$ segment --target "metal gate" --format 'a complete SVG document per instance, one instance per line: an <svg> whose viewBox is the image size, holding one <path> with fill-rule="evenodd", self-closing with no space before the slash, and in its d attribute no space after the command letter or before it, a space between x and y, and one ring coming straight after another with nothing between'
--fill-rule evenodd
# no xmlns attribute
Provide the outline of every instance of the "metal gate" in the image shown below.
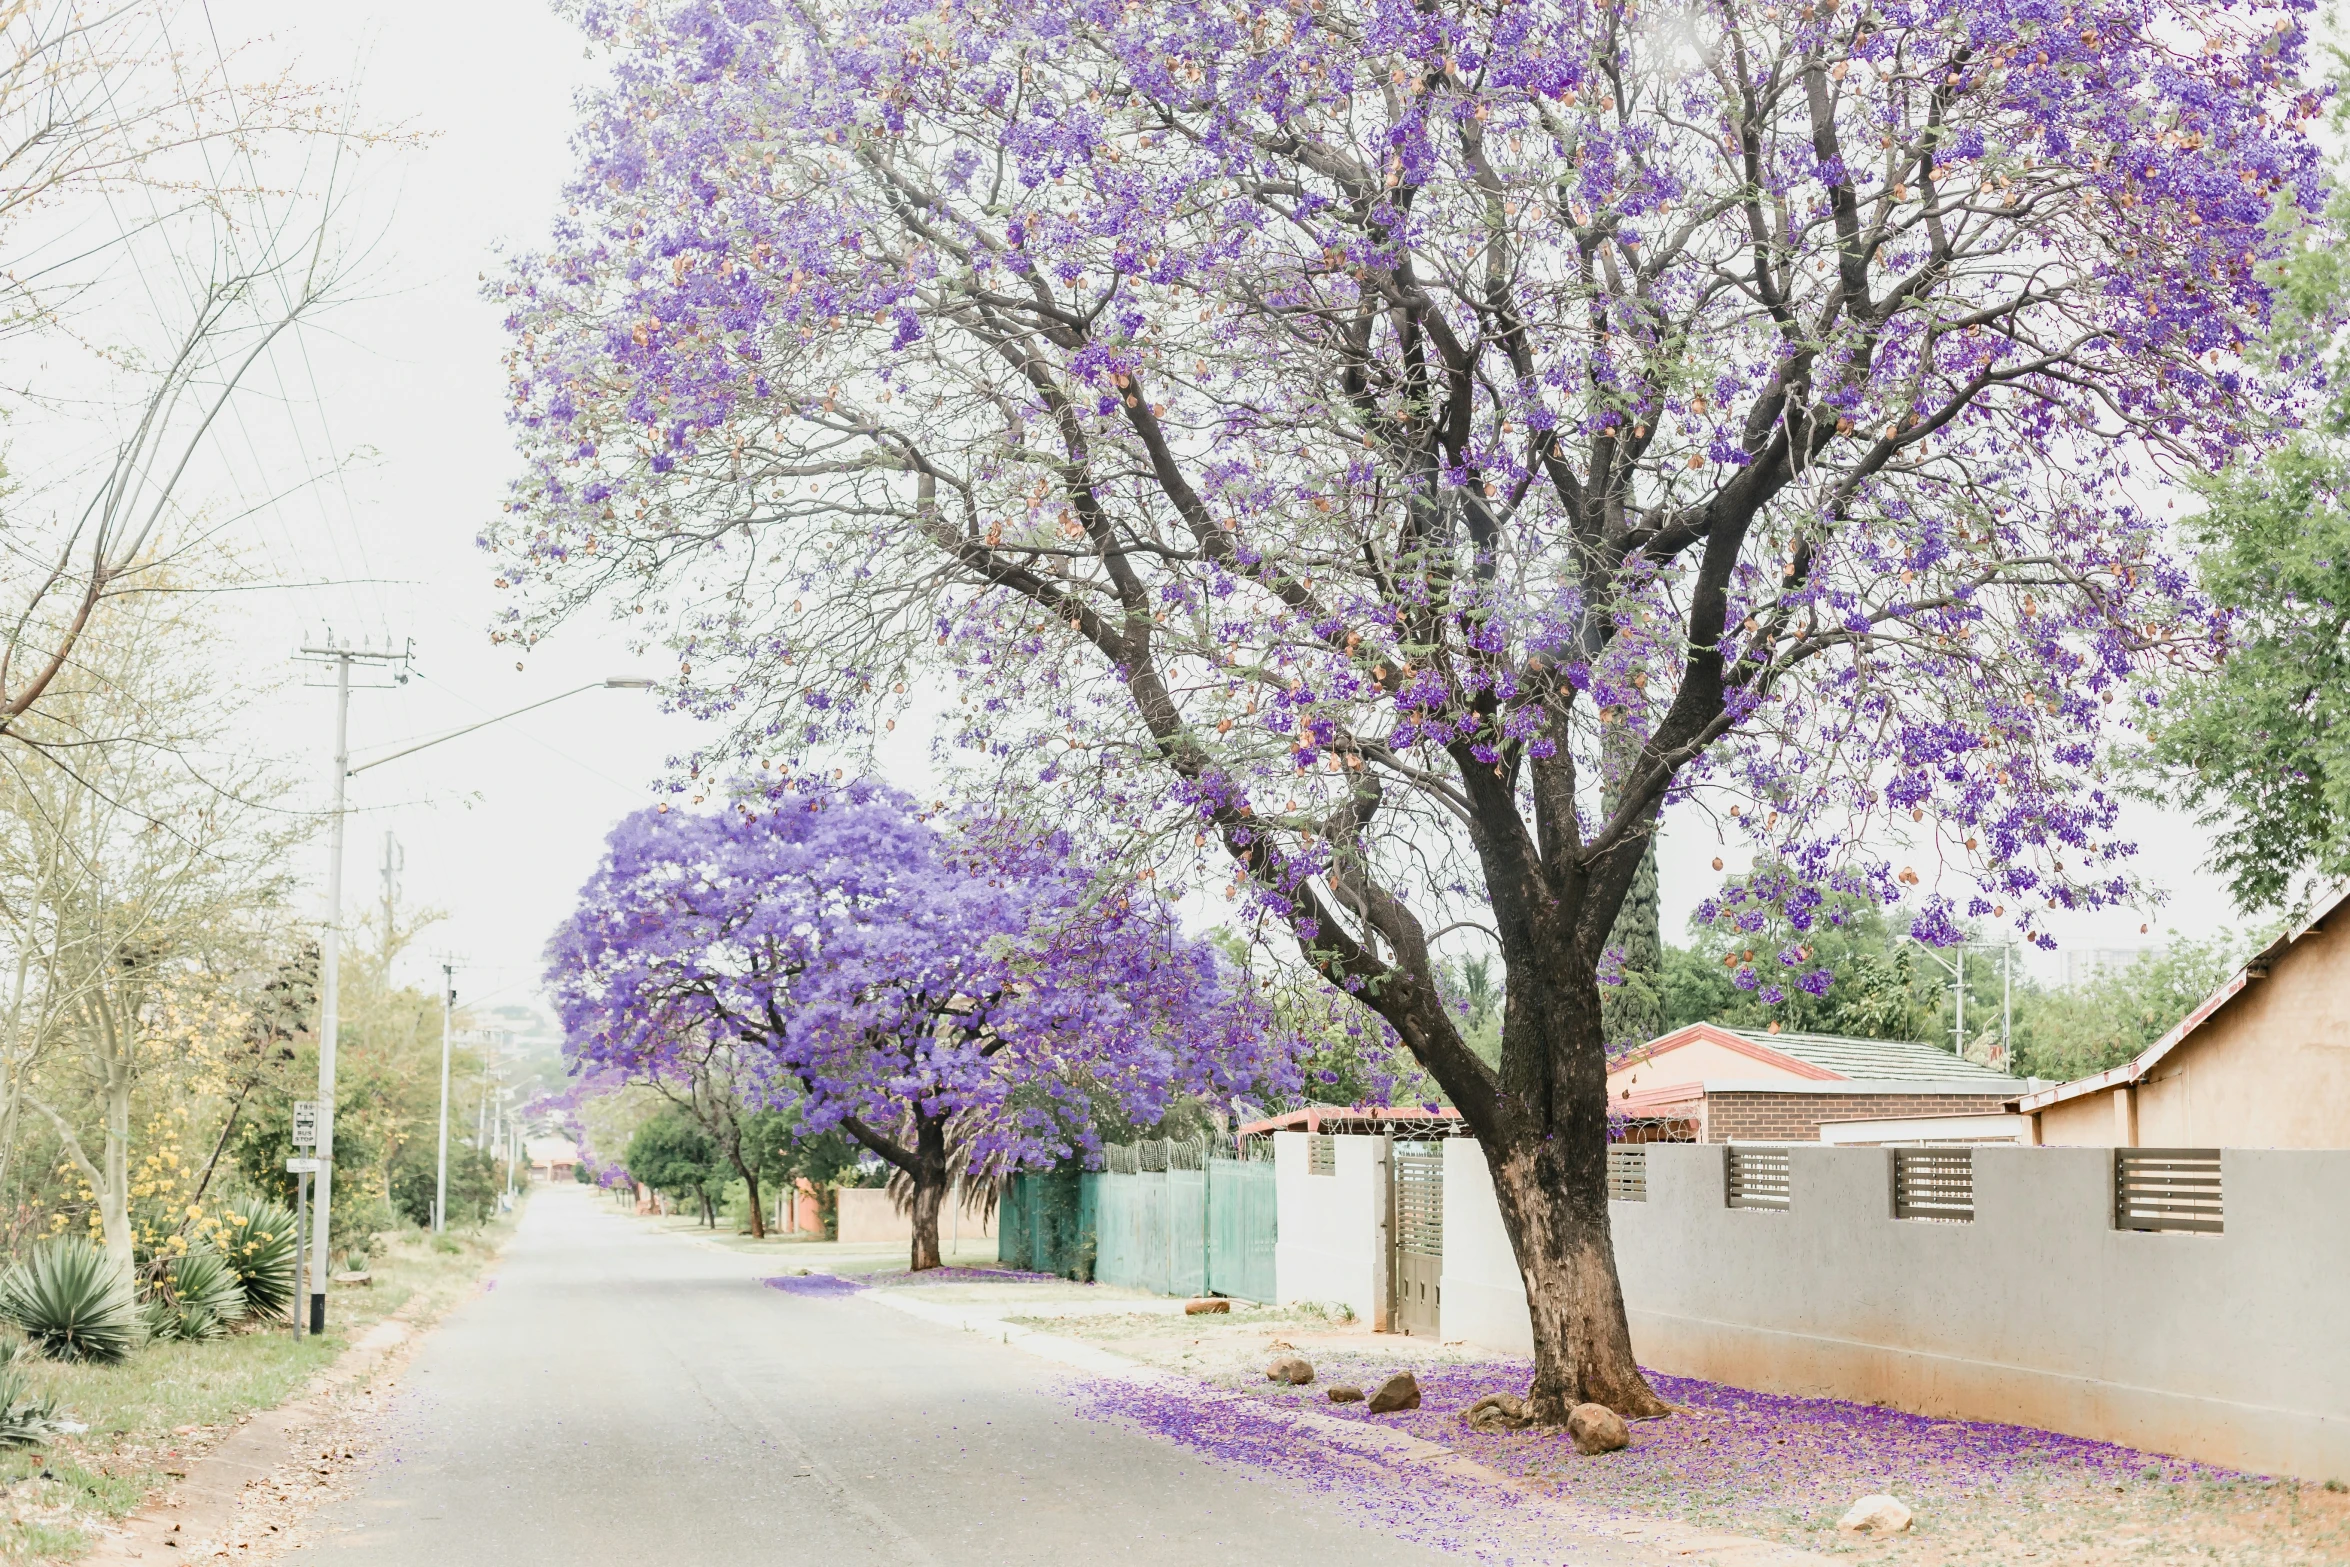
<svg viewBox="0 0 2350 1567"><path fill-rule="evenodd" d="M1399 1333L1439 1337L1441 1314L1441 1279L1443 1260L1443 1145L1397 1143L1391 1153L1394 1254L1391 1276L1394 1293L1393 1327Z"/></svg>

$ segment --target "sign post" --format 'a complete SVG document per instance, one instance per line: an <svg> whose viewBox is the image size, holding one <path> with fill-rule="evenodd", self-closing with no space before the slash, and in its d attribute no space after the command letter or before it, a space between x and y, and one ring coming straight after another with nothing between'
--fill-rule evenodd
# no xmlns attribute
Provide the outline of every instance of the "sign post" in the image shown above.
<svg viewBox="0 0 2350 1567"><path fill-rule="evenodd" d="M307 1293L304 1288L308 1247L306 1221L311 1178L322 1166L315 1156L297 1155L286 1159L286 1170L297 1175L297 1214L293 1303L291 1312L294 1338L298 1341L302 1337ZM292 1141L297 1149L314 1150L318 1142L318 1101L296 1101L293 1105Z"/></svg>
<svg viewBox="0 0 2350 1567"><path fill-rule="evenodd" d="M297 1205L294 1258L293 1294L290 1311L293 1336L298 1342L303 1334L306 1304L303 1288L305 1277L306 1247L300 1243L305 1233L302 1227L306 1215L311 1178L319 1168L320 1161L313 1157L296 1157L287 1158L286 1170L297 1175Z"/></svg>

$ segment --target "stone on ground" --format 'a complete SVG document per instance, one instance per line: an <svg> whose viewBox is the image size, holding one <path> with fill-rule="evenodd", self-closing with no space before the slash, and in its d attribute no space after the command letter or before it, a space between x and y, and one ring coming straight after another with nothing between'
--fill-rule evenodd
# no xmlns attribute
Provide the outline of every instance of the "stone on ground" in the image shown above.
<svg viewBox="0 0 2350 1567"><path fill-rule="evenodd" d="M1463 1421L1474 1430L1483 1432L1523 1430L1534 1422L1533 1410L1525 1399L1509 1394L1498 1393L1482 1397L1462 1412Z"/></svg>
<svg viewBox="0 0 2350 1567"><path fill-rule="evenodd" d="M1331 1403L1357 1403L1364 1402L1366 1396L1360 1388L1350 1385L1332 1385L1327 1390L1327 1397Z"/></svg>
<svg viewBox="0 0 2350 1567"><path fill-rule="evenodd" d="M1267 1380L1297 1385L1311 1383L1314 1378L1314 1371L1310 1363L1301 1357L1293 1355L1285 1355L1274 1359L1267 1367Z"/></svg>
<svg viewBox="0 0 2350 1567"><path fill-rule="evenodd" d="M1860 1497L1841 1519L1838 1526L1841 1530L1889 1534L1908 1530L1912 1519L1912 1510L1892 1496L1882 1493Z"/></svg>
<svg viewBox="0 0 2350 1567"><path fill-rule="evenodd" d="M1230 1303L1228 1299L1218 1298L1196 1298L1187 1301L1184 1308L1185 1315L1218 1314L1228 1314L1230 1310Z"/></svg>
<svg viewBox="0 0 2350 1567"><path fill-rule="evenodd" d="M1408 1371L1397 1373L1384 1381L1369 1397L1366 1408L1372 1413L1385 1413L1418 1408L1421 1403L1421 1394L1414 1375Z"/></svg>
<svg viewBox="0 0 2350 1567"><path fill-rule="evenodd" d="M1624 1449L1631 1444L1628 1424L1616 1412L1601 1404L1585 1403L1576 1406L1569 1414L1568 1428L1579 1453L1590 1455Z"/></svg>

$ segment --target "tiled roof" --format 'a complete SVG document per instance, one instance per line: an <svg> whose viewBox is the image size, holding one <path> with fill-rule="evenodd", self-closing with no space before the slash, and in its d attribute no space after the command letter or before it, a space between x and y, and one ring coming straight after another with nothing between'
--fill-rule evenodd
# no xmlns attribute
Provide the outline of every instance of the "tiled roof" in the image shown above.
<svg viewBox="0 0 2350 1567"><path fill-rule="evenodd" d="M1740 1038L1764 1049L1780 1052L1846 1079L1893 1080L1981 1081L1988 1085L2021 1086L2003 1073L1961 1058L1951 1051L1928 1042L1883 1040L1821 1034L1725 1029Z"/></svg>

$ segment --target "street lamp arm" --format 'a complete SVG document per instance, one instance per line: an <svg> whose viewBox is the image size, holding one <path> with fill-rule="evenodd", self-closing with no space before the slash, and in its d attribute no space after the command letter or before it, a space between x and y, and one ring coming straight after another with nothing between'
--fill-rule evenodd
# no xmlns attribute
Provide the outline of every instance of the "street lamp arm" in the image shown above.
<svg viewBox="0 0 2350 1567"><path fill-rule="evenodd" d="M1919 950L1943 968L1946 972L1955 976L1958 971L1955 965L1914 935L1909 935L1904 938L1917 946Z"/></svg>
<svg viewBox="0 0 2350 1567"><path fill-rule="evenodd" d="M362 772L428 748L527 713L571 696L598 689L651 689L653 681L628 677L614 677L573 688L518 708L418 742L387 754L348 767L346 776L355 776Z"/></svg>

